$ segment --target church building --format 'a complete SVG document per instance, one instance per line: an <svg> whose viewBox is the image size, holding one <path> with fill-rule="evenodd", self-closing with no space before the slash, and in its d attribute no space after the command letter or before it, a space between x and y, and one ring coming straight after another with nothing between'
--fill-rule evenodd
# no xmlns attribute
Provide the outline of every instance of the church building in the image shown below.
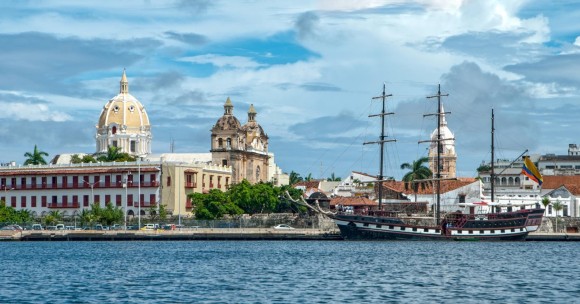
<svg viewBox="0 0 580 304"><path fill-rule="evenodd" d="M248 111L248 121L243 126L233 114L234 107L229 97L224 105L224 115L218 119L211 131L211 151L213 163L232 167L232 181L234 184L240 182L245 179L252 183L265 182L269 179L268 169L269 165L268 160L268 136L256 120L257 113L252 103Z"/></svg>
<svg viewBox="0 0 580 304"><path fill-rule="evenodd" d="M445 112L442 105L441 107L439 133L440 131L440 140L441 144L439 153L441 162L439 167L440 169L441 178L456 178L456 166L457 156L455 150L455 139L453 134L448 127L445 117ZM429 167L435 176L437 170L437 153L438 129L436 128L431 135L431 144L429 148Z"/></svg>
<svg viewBox="0 0 580 304"><path fill-rule="evenodd" d="M104 106L101 112L96 129L96 153L107 153L108 147L113 146L119 148L119 152L126 153L137 156L145 156L151 153L151 143L152 139L151 128L148 116L144 106L133 96L129 92L128 81L124 70L120 83L120 93L108 101Z"/></svg>

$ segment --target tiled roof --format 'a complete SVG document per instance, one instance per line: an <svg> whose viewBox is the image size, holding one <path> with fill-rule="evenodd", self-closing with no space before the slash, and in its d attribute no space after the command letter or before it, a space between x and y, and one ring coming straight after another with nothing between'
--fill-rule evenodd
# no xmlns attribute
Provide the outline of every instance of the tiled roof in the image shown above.
<svg viewBox="0 0 580 304"><path fill-rule="evenodd" d="M564 185L572 194L576 195L580 195L580 175L573 175L571 176L543 176L543 180L542 189L556 189Z"/></svg>
<svg viewBox="0 0 580 304"><path fill-rule="evenodd" d="M376 206L379 204L365 197L336 197L331 199L330 204L331 206L335 206L339 204L345 206Z"/></svg>
<svg viewBox="0 0 580 304"><path fill-rule="evenodd" d="M444 193L452 191L470 184L476 182L477 179L473 178L458 178L455 180L441 180L441 193ZM383 183L383 187L398 192L403 193L407 195L414 194L410 186L408 190L405 189L405 183L401 181L388 181ZM419 188L417 194L430 194L434 193L433 185L426 185L425 189Z"/></svg>
<svg viewBox="0 0 580 304"><path fill-rule="evenodd" d="M320 182L321 181L315 180L313 181L305 181L299 182L293 185L294 189L295 188L298 186L303 186L307 189L312 188L319 188Z"/></svg>

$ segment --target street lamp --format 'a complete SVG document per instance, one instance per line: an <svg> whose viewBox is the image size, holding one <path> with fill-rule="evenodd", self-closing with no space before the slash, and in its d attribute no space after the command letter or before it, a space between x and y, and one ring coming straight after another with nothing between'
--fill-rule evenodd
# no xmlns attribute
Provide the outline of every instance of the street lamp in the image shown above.
<svg viewBox="0 0 580 304"><path fill-rule="evenodd" d="M138 166L138 214L139 212L138 219L138 229L141 229L141 190L140 192L141 187L141 183L140 166L140 156L137 160Z"/></svg>
<svg viewBox="0 0 580 304"><path fill-rule="evenodd" d="M82 181L84 182L90 186L91 190L91 209L94 204L94 185L98 183L98 181L93 183L91 183L85 180ZM82 203L81 205L83 207L84 207ZM81 209L83 209L82 207Z"/></svg>
<svg viewBox="0 0 580 304"><path fill-rule="evenodd" d="M125 182L123 186L124 186L125 190L125 199L124 218L124 224L125 230L127 229L127 225L128 199L128 185L129 183L128 176L132 173L128 171L125 177Z"/></svg>

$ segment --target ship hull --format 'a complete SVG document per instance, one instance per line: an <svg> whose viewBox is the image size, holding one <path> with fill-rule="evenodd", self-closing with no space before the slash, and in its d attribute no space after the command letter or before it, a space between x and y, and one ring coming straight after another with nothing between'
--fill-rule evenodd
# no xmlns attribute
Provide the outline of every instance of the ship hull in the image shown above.
<svg viewBox="0 0 580 304"><path fill-rule="evenodd" d="M425 226L408 224L402 219L394 217L381 217L346 214L337 214L333 218L338 227L343 238L347 240L420 240L443 241L521 241L525 239L529 232L535 231L540 223L543 213L543 209L534 209L515 212L490 214L484 218L471 215L465 215L457 216L452 219L443 220L440 226Z"/></svg>

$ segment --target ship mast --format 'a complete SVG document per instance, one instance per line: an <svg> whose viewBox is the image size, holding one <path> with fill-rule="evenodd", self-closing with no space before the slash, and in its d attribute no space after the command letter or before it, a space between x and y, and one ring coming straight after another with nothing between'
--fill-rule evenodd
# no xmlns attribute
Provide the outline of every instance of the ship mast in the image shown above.
<svg viewBox="0 0 580 304"><path fill-rule="evenodd" d="M438 91L436 95L428 96L426 98L437 98L438 106L438 110L436 114L427 114L423 116L437 115L437 137L436 141L437 149L436 172L435 180L437 185L436 190L436 222L438 226L440 223L440 202L441 176L441 152L442 148L441 143L441 116L447 113L442 113L441 97L449 96L449 94L441 94L440 85L439 83L438 87Z"/></svg>
<svg viewBox="0 0 580 304"><path fill-rule="evenodd" d="M495 132L494 123L494 111L492 107L491 118L491 160L490 173L491 185L491 201L493 204L494 200L494 189L495 182L494 161L494 130Z"/></svg>
<svg viewBox="0 0 580 304"><path fill-rule="evenodd" d="M367 142L363 143L363 145L372 144L380 144L380 161L379 174L377 179L378 185L378 190L379 210L382 210L382 184L384 177L383 173L384 153L384 143L396 141L395 139L389 140L385 140L385 116L388 115L395 114L392 112L386 113L385 109L386 105L386 98L392 96L392 94L386 94L386 85L384 82L382 94L383 95L371 98L374 100L377 99L382 99L382 110L380 114L369 115L369 117L381 116L381 133L379 141Z"/></svg>

